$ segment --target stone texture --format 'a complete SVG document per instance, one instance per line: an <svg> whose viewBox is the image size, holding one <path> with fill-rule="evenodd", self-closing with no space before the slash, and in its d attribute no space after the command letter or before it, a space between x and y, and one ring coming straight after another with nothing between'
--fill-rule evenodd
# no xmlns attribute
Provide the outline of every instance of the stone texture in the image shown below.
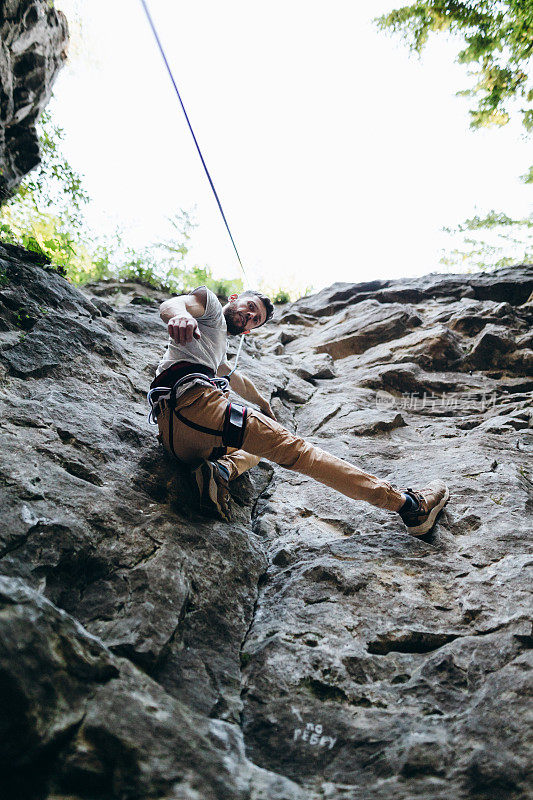
<svg viewBox="0 0 533 800"><path fill-rule="evenodd" d="M410 329L420 324L421 320L409 307L405 308L399 304L380 304L376 300L370 299L358 304L356 314L353 306L333 317L304 339L296 333L288 341L286 352L291 353L302 352L302 345L307 352L327 353L335 359L344 358L349 355L361 353L374 345L398 338Z"/></svg>
<svg viewBox="0 0 533 800"><path fill-rule="evenodd" d="M419 540L408 536L395 515L351 500L306 478L264 462L233 485L233 521L227 524L201 516L191 504L182 471L160 448L147 421L146 391L165 344L165 328L157 314L158 295L141 286L93 286L84 294L29 253L0 247L0 398L3 442L0 452L0 754L4 795L19 800L91 800L95 798L187 800L411 800L527 798L530 785L527 700L531 687L531 555L533 383L527 368L531 345L533 269L527 266L486 275L444 276L333 287L283 309L275 321L246 339L240 366L269 398L280 421L315 443L401 486L417 486L438 475L450 483L451 499L434 532Z"/></svg>
<svg viewBox="0 0 533 800"><path fill-rule="evenodd" d="M114 657L98 638L90 635L77 621L16 578L1 577L0 582L0 697L2 704L0 758L4 797L42 797L45 782L54 787L52 796L111 797L134 797L203 798L210 800L221 798L275 797L296 799L302 795L291 782L256 768L246 758L238 730L224 722L195 714L129 661Z"/></svg>
<svg viewBox="0 0 533 800"><path fill-rule="evenodd" d="M501 355L513 351L516 347L515 339L511 333L497 325L491 324L486 324L474 340L472 347L465 362L477 367L482 368L499 364L501 361Z"/></svg>
<svg viewBox="0 0 533 800"><path fill-rule="evenodd" d="M66 57L68 34L67 22L61 11L57 11L48 0L0 0L0 203L6 200L15 192L24 176L40 162L39 146L35 123L49 100L55 78Z"/></svg>

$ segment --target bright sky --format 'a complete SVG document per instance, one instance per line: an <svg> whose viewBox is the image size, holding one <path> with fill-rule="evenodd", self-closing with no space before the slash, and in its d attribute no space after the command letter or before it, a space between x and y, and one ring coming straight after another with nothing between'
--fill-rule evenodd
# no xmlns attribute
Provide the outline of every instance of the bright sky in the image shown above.
<svg viewBox="0 0 533 800"><path fill-rule="evenodd" d="M241 0L148 0L187 109L250 277L271 288L288 285L322 287L337 280L354 281L422 274L438 269L442 246L450 241L439 229L491 208L522 216L530 212L532 190L517 179L531 164L531 145L523 139L519 124L475 133L468 130L469 100L454 95L471 84L464 67L452 63L458 45L435 37L419 62L400 42L378 31L371 19L404 3L399 0L269 0L268 4ZM55 85L54 118L67 132L65 151L74 167L84 173L86 186L93 200L89 221L101 232L121 224L137 248L166 234L166 218L180 209L194 209L199 227L194 235L192 257L196 263L208 263L216 276L238 276L236 259L184 119L138 0L55 0L69 17L75 9L81 18L84 53L63 70Z"/></svg>

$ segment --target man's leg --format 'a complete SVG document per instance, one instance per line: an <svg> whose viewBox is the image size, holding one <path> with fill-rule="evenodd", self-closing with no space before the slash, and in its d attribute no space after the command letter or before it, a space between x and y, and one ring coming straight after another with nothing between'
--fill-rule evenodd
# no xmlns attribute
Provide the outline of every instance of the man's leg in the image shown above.
<svg viewBox="0 0 533 800"><path fill-rule="evenodd" d="M449 499L449 489L442 480L431 481L425 488L417 490L407 489L401 491L394 488L389 483L361 470L357 467L324 451L289 432L280 425L256 411L250 410L243 444L244 449L275 462L283 466L314 478L324 484L331 487L356 500L364 500L378 507L398 512L411 535L420 536L430 531L434 524L437 516Z"/></svg>
<svg viewBox="0 0 533 800"><path fill-rule="evenodd" d="M194 484L197 488L201 503L205 507L206 503L222 517L229 520L231 512L229 503L230 499L229 482L254 466L260 461L259 457L234 448L230 448L226 455L215 460L205 460L191 471L191 476Z"/></svg>
<svg viewBox="0 0 533 800"><path fill-rule="evenodd" d="M397 512L405 501L405 497L388 483L314 446L285 429L282 425L253 409L249 409L242 448L219 460L232 479L263 457L289 469L308 475L356 500L364 500L376 506ZM217 390L205 389L195 396L192 392L188 400L183 401L183 414L190 422L217 430L222 430L228 400ZM176 448L183 448L184 436L198 443L209 440L213 446L221 444L221 440L197 432L180 424L176 429Z"/></svg>
<svg viewBox="0 0 533 800"><path fill-rule="evenodd" d="M235 452L225 457L230 463L220 465L228 477L235 477L243 471L240 466L250 467L254 464L246 455L256 456L255 464L260 457L264 457L282 466L309 476L351 498L368 502L375 506L393 511L402 511L402 517L410 532L420 536L431 528L437 514L448 500L449 492L443 481L435 481L425 489L414 492L408 489L401 492L382 480L292 434L277 422L250 408L241 449L246 452L235 457ZM217 430L222 430L228 400L218 391L207 389L190 395L183 403L185 416L192 422ZM217 483L220 487L219 462L206 462L212 466L208 489L214 497L217 493ZM196 445L192 448L198 452L200 440L212 442L212 446L221 445L221 438L198 434L192 435ZM181 449L183 442L180 435L180 441L175 438L176 447ZM227 487L227 480L223 480L221 494ZM181 425L180 434L185 431ZM194 433L189 429L188 436Z"/></svg>
<svg viewBox="0 0 533 800"><path fill-rule="evenodd" d="M216 511L222 518L228 518L230 497L228 483L259 462L259 457L235 448L229 448L226 455L216 460L211 457L213 449L222 446L222 437L210 435L189 427L174 416L172 428L174 453L182 463L191 465L190 477L192 486L202 507ZM178 411L197 424L217 430L221 430L228 401L219 392L208 387L194 387L178 399L177 406ZM170 443L170 410L167 406L158 416L159 439L168 452L173 452Z"/></svg>
<svg viewBox="0 0 533 800"><path fill-rule="evenodd" d="M226 468L228 472L228 480L233 480L259 463L260 457L244 451L233 448L228 448L227 454L223 457L217 459L217 462Z"/></svg>
<svg viewBox="0 0 533 800"><path fill-rule="evenodd" d="M378 507L398 512L405 502L405 498L399 490L393 488L390 484L323 450L292 434L277 422L250 408L247 421L243 444L243 449L257 456L263 457L287 468L309 476L355 500L364 500Z"/></svg>

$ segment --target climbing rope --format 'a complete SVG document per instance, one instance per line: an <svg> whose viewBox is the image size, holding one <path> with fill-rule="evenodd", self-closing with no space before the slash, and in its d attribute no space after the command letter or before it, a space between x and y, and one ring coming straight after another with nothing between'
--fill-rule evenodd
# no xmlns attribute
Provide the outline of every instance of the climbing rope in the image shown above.
<svg viewBox="0 0 533 800"><path fill-rule="evenodd" d="M156 28L147 4L146 0L140 0L165 66L178 99L184 115L206 175L215 198L243 274L245 287L249 287L250 283L245 269L237 248L227 220L220 200L193 129L182 99ZM237 351L234 368L224 377L230 377L236 368L241 351L244 339L244 333L240 339L239 345Z"/></svg>

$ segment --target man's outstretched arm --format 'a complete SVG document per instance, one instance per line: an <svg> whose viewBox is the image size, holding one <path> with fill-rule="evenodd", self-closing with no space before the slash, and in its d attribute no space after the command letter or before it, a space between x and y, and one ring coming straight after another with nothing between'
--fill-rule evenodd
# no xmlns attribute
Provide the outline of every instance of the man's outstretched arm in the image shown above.
<svg viewBox="0 0 533 800"><path fill-rule="evenodd" d="M260 394L252 381L241 373L235 371L230 378L230 384L232 389L241 397L246 401L254 403L258 405L262 413L275 420L275 416L268 401ZM223 362L218 369L218 375L223 376L229 372L231 368L226 362Z"/></svg>
<svg viewBox="0 0 533 800"><path fill-rule="evenodd" d="M167 323L169 335L179 344L184 344L192 341L193 337L197 339L202 337L196 320L205 313L206 305L206 291L200 289L191 294L183 295L164 301L160 307L160 318Z"/></svg>

